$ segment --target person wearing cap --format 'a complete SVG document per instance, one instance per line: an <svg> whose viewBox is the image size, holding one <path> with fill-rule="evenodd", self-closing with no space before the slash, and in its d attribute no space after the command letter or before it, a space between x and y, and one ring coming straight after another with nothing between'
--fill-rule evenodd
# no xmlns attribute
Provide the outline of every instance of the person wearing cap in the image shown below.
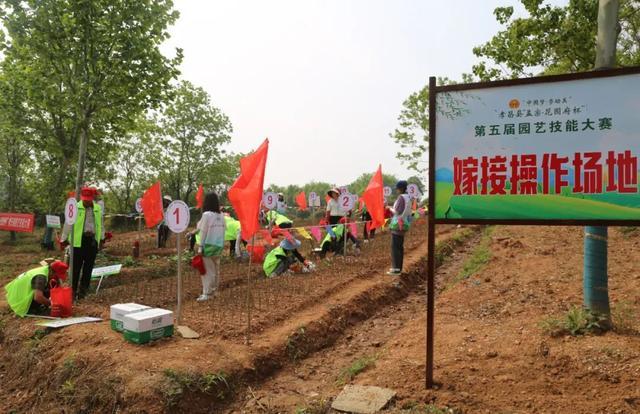
<svg viewBox="0 0 640 414"><path fill-rule="evenodd" d="M406 194L408 185L407 181L401 180L396 183L396 191L398 196L393 206L389 211L392 215L390 229L392 234L391 251L391 260L392 264L390 269L386 274L397 276L401 274L403 269L404 243L404 234L409 230L412 210L410 196Z"/></svg>
<svg viewBox="0 0 640 414"><path fill-rule="evenodd" d="M165 248L170 232L169 228L166 224L163 219L157 227L157 248ZM164 195L162 200L164 212L164 216L166 216L166 210L173 200L169 195Z"/></svg>
<svg viewBox="0 0 640 414"><path fill-rule="evenodd" d="M265 220L270 228L276 226L284 229L293 227L293 221L284 215L274 210L272 210L267 212L265 216Z"/></svg>
<svg viewBox="0 0 640 414"><path fill-rule="evenodd" d="M5 286L6 296L7 303L16 315L23 317L28 314L37 315L41 315L48 314L51 306L50 297L50 287L58 285L67 278L68 265L62 261L56 260L51 263L29 270L21 274L11 282Z"/></svg>
<svg viewBox="0 0 640 414"><path fill-rule="evenodd" d="M271 277L284 274L297 259L302 264L307 271L311 270L313 265L303 257L297 249L301 246L301 242L289 235L288 237L281 241L279 245L268 253L264 259L263 268L264 272L267 277ZM278 232L273 234L274 237L277 237L283 233Z"/></svg>
<svg viewBox="0 0 640 414"><path fill-rule="evenodd" d="M69 235L73 230L73 264L72 287L74 296L78 299L84 298L88 292L97 253L99 249L101 249L105 239L105 233L102 218L101 206L93 202L95 193L94 189L87 187L83 187L80 194L81 202L77 204L77 218L75 224L72 226L65 224L63 230L61 238L61 244L64 248L69 245Z"/></svg>

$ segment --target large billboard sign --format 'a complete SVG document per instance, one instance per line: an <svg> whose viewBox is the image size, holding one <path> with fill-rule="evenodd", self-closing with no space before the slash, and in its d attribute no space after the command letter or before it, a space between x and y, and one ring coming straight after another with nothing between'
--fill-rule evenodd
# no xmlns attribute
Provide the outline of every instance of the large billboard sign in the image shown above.
<svg viewBox="0 0 640 414"><path fill-rule="evenodd" d="M430 108L435 121L432 125L430 168L432 172L430 194L434 196L434 217L437 222L551 222L585 224L600 222L604 224L640 222L640 195L638 177L638 158L640 154L640 69L630 69L476 84L435 87L435 108Z"/></svg>

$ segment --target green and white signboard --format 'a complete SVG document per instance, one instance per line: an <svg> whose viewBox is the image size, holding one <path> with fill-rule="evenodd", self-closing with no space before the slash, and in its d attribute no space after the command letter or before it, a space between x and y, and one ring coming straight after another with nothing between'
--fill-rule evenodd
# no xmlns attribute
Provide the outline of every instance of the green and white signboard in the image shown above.
<svg viewBox="0 0 640 414"><path fill-rule="evenodd" d="M638 158L640 154L640 72L635 68L631 69L477 84L444 86L435 88L435 108L431 108L435 123L432 139L435 160L431 162L435 217L437 222L465 222L512 221L531 222L558 221L577 224L640 221L640 195L638 179Z"/></svg>

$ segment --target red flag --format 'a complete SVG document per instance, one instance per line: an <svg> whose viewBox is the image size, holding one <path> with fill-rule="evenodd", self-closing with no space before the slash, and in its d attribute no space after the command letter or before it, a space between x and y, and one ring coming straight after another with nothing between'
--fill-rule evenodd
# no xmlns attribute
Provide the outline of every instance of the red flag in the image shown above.
<svg viewBox="0 0 640 414"><path fill-rule="evenodd" d="M164 217L160 181L158 181L145 191L142 197L141 203L143 212L145 219L146 228L150 228L156 225L162 221Z"/></svg>
<svg viewBox="0 0 640 414"><path fill-rule="evenodd" d="M196 207L198 208L202 208L204 200L204 193L203 184L201 183L198 188L195 198L196 198Z"/></svg>
<svg viewBox="0 0 640 414"><path fill-rule="evenodd" d="M258 221L260 206L262 200L265 170L268 151L268 139L266 139L256 151L244 157L240 161L240 175L229 190L228 197L236 212L241 225L242 238L247 241L256 233L259 228L259 221Z"/></svg>
<svg viewBox="0 0 640 414"><path fill-rule="evenodd" d="M301 211L303 211L307 210L308 206L307 205L307 201L305 192L303 191L298 194L295 198L295 200Z"/></svg>
<svg viewBox="0 0 640 414"><path fill-rule="evenodd" d="M414 199L413 202L412 206L412 210L415 212L417 209L417 199Z"/></svg>
<svg viewBox="0 0 640 414"><path fill-rule="evenodd" d="M385 211L384 200L384 186L381 165L379 165L377 172L372 177L367 187L362 196L362 198L372 219L369 228L372 229L378 228L383 226L385 222L384 211Z"/></svg>

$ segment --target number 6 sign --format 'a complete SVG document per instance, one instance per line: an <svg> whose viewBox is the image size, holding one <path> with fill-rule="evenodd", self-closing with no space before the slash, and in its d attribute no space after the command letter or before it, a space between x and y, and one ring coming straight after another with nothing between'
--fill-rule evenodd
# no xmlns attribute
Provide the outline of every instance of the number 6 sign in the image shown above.
<svg viewBox="0 0 640 414"><path fill-rule="evenodd" d="M75 198L71 197L67 201L65 205L64 213L65 219L65 224L70 225L74 225L77 219L77 202Z"/></svg>
<svg viewBox="0 0 640 414"><path fill-rule="evenodd" d="M185 202L180 200L175 200L168 206L165 218L166 223L170 230L175 233L182 233L188 226L190 221L190 217L189 208Z"/></svg>
<svg viewBox="0 0 640 414"><path fill-rule="evenodd" d="M276 208L278 199L277 194L273 192L268 192L264 194L263 199L263 204L267 209L271 210Z"/></svg>

